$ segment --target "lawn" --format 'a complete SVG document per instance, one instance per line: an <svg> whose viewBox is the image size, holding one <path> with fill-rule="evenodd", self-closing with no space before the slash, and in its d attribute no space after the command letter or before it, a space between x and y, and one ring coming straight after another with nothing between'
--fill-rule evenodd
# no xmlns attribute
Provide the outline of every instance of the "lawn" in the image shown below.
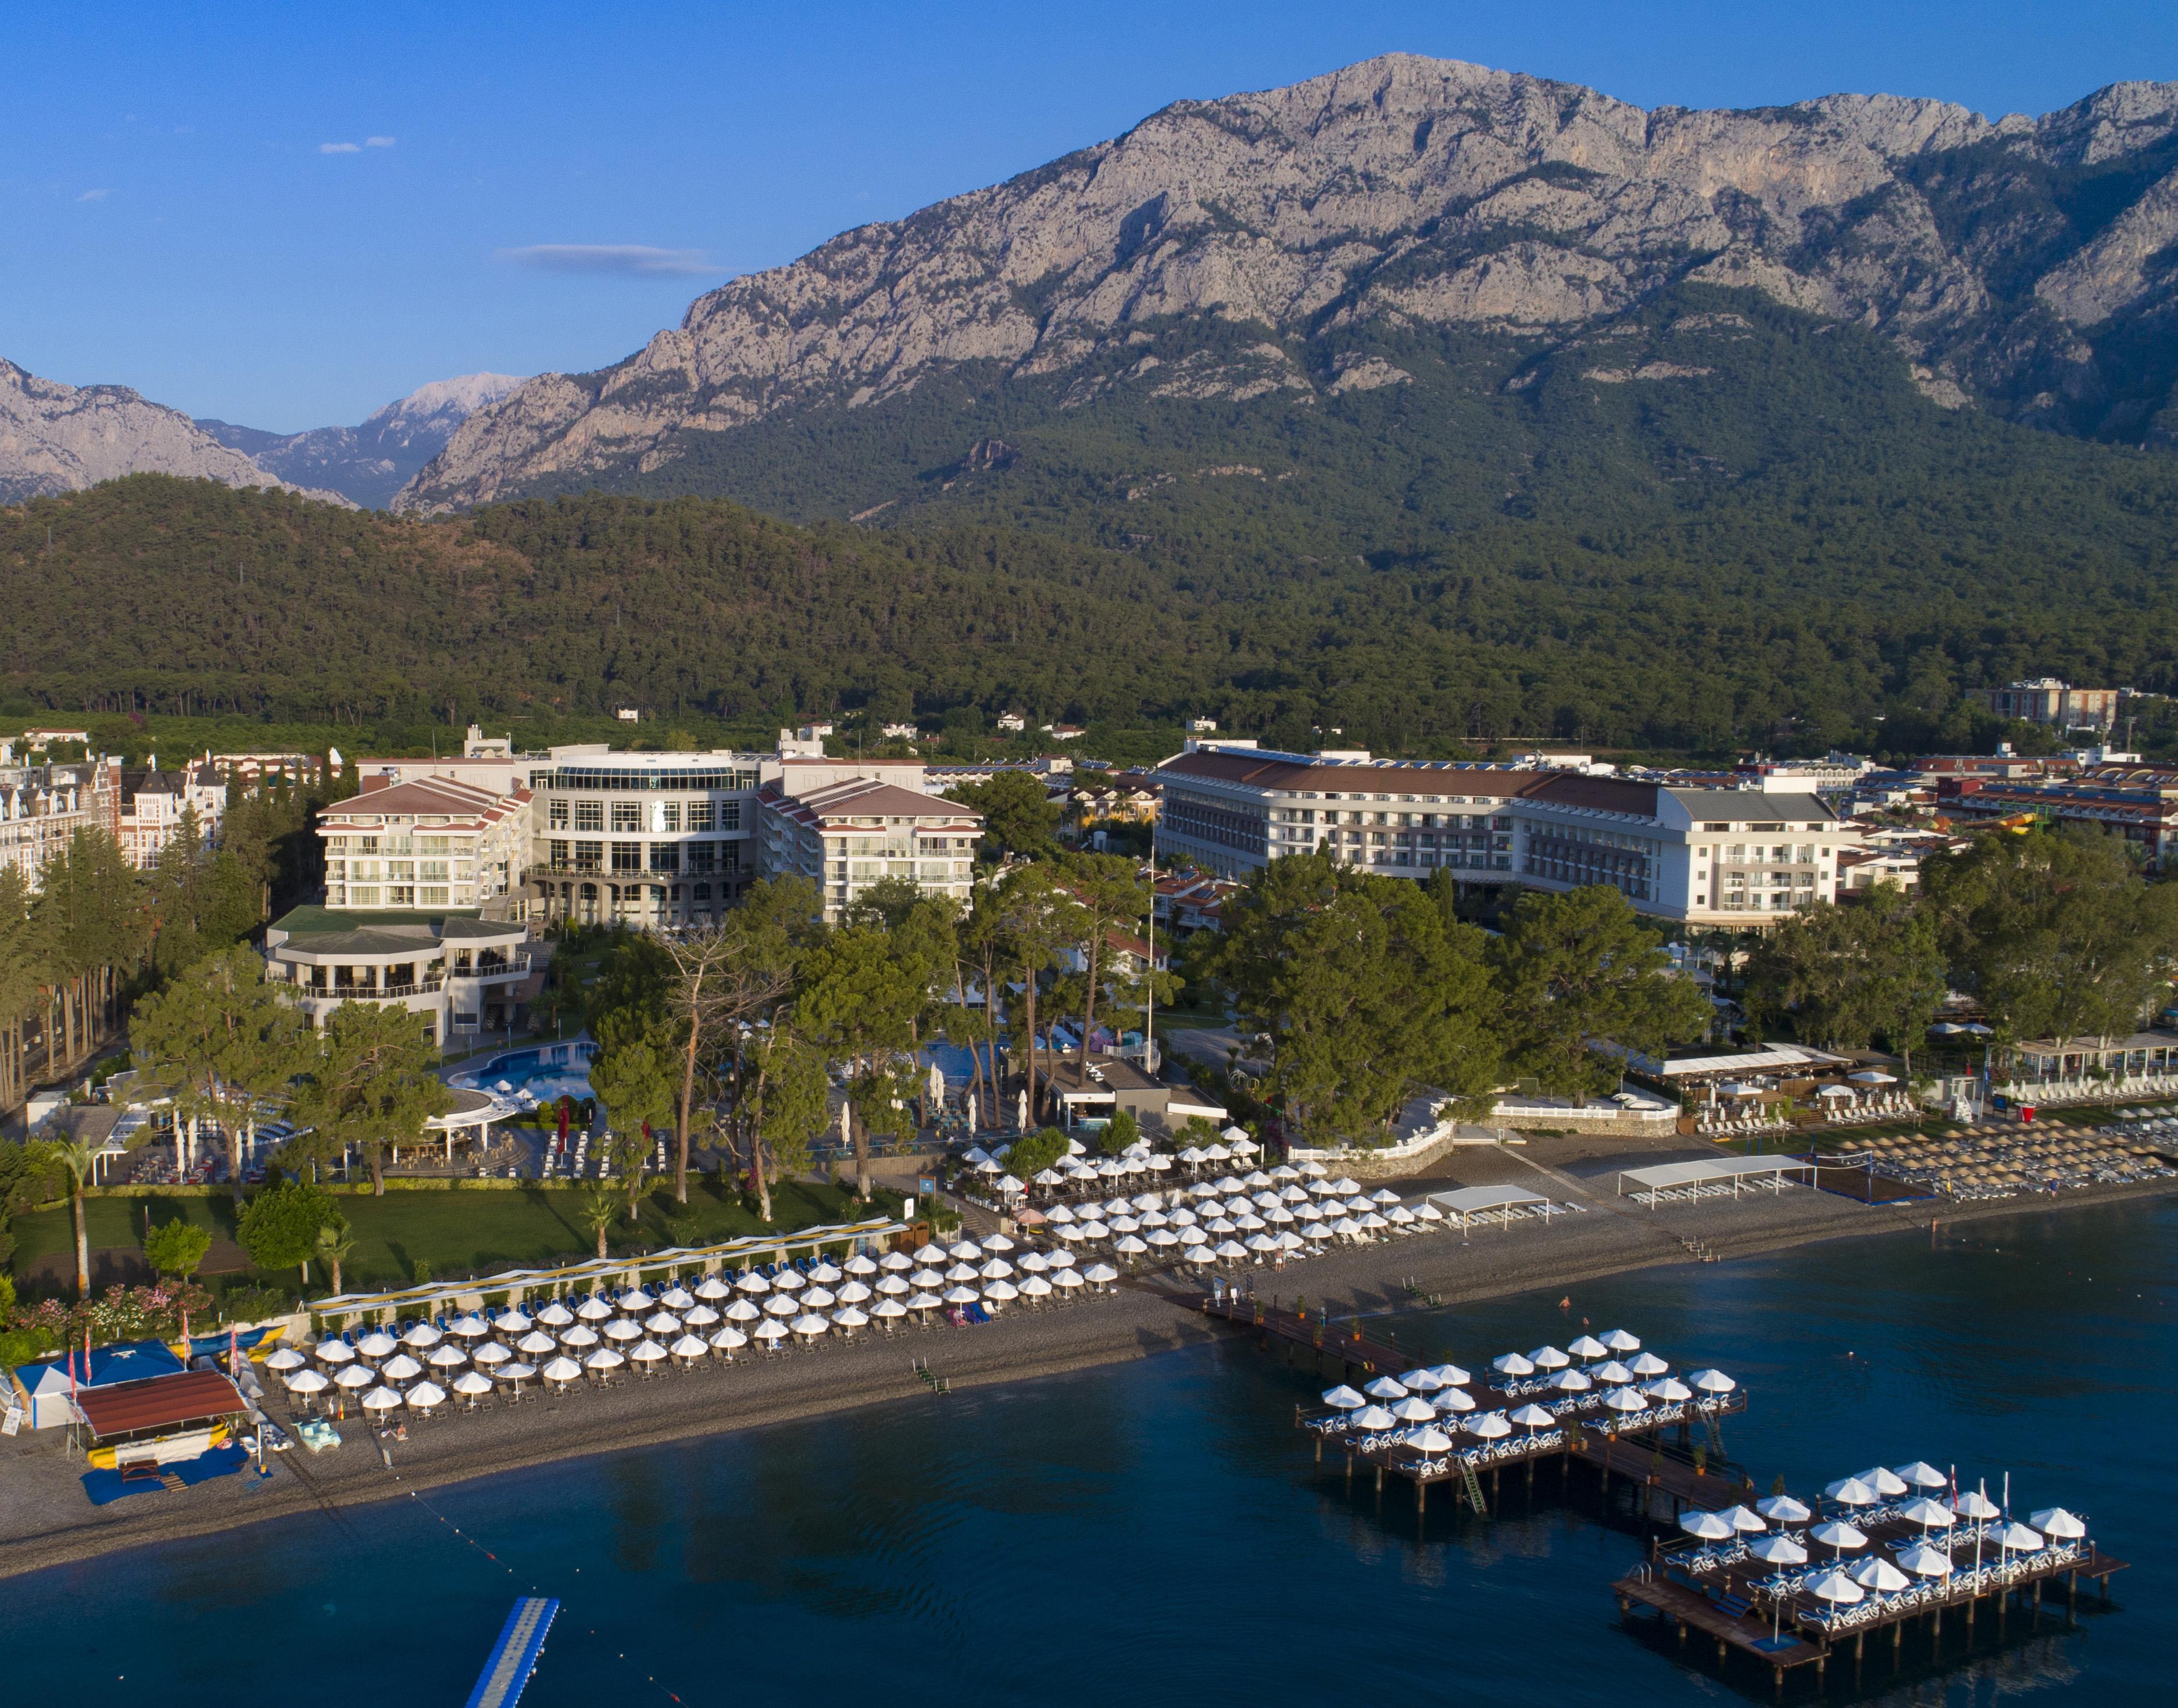
<svg viewBox="0 0 2178 1708"><path fill-rule="evenodd" d="M406 1285L418 1280L419 1265L440 1280L594 1255L595 1241L580 1220L583 1193L573 1187L530 1187L514 1190L413 1191L335 1199L352 1225L355 1248L342 1268L347 1288ZM655 1188L641 1199L638 1224L617 1221L608 1240L614 1253L681 1244L713 1242L767 1231L736 1195L692 1176L688 1206L675 1205L668 1186ZM228 1198L92 1198L85 1204L90 1245L123 1247L140 1243L147 1206L153 1222L184 1219L208 1228L218 1240L236 1238L233 1203ZM804 1181L786 1183L774 1192L773 1231L782 1231L898 1210L897 1199L882 1192L873 1210L865 1210L842 1188ZM43 1255L72 1249L71 1212L63 1208L21 1214L13 1223L18 1242L14 1266L21 1274ZM233 1280L295 1285L293 1271L271 1277L254 1271Z"/></svg>

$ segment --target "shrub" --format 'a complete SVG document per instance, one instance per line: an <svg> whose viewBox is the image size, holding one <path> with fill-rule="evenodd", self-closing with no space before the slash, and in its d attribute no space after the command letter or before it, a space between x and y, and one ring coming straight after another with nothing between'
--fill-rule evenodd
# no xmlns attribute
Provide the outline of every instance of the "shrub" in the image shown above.
<svg viewBox="0 0 2178 1708"><path fill-rule="evenodd" d="M247 1285L231 1289L217 1300L221 1318L227 1322L238 1323L255 1322L288 1313L292 1301L282 1289L256 1285Z"/></svg>
<svg viewBox="0 0 2178 1708"><path fill-rule="evenodd" d="M157 1225L147 1231L143 1241L144 1250L154 1269L163 1274L186 1276L193 1274L207 1253L211 1237L208 1231L183 1220L175 1220Z"/></svg>

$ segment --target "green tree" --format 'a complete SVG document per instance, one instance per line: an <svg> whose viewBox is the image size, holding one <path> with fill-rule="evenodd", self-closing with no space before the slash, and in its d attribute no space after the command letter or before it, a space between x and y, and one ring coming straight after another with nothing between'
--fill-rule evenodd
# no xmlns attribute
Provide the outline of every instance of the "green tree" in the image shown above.
<svg viewBox="0 0 2178 1708"><path fill-rule="evenodd" d="M13 865L0 865L0 1109L13 1109L23 1104L29 1089L25 1025L40 1012L46 984L43 948L31 915L31 898L20 870Z"/></svg>
<svg viewBox="0 0 2178 1708"><path fill-rule="evenodd" d="M807 958L804 985L795 1006L797 1029L847 1070L858 1198L867 1200L871 1194L868 1140L870 1130L893 1131L898 1117L895 1107L904 1090L911 1092L900 1067L914 1042L914 1026L928 997L919 967L906 965L893 953L889 933L873 925L836 929Z"/></svg>
<svg viewBox="0 0 2178 1708"><path fill-rule="evenodd" d="M1062 808L1051 799L1040 778L1021 771L999 771L986 783L960 785L946 792L945 798L967 806L984 819L981 848L990 855L1012 854L1042 859L1053 852Z"/></svg>
<svg viewBox="0 0 2178 1708"><path fill-rule="evenodd" d="M343 1290L342 1266L353 1252L355 1242L350 1220L336 1209L329 1209L315 1240L315 1255L328 1273L332 1294L338 1296Z"/></svg>
<svg viewBox="0 0 2178 1708"><path fill-rule="evenodd" d="M284 1180L256 1194L242 1213L238 1229L240 1242L255 1266L270 1270L297 1266L306 1285L309 1279L308 1263L316 1252L318 1235L331 1209L330 1198L299 1180Z"/></svg>
<svg viewBox="0 0 2178 1708"><path fill-rule="evenodd" d="M100 830L79 829L43 864L31 912L58 1012L54 1018L61 1047L57 1054L49 1034L47 1067L55 1072L79 1061L116 1018L121 978L140 963L149 942L149 915L142 879L111 836Z"/></svg>
<svg viewBox="0 0 2178 1708"><path fill-rule="evenodd" d="M772 1219L771 1181L806 1171L811 1165L813 1138L827 1124L829 1086L824 1056L785 1024L774 1024L761 1035L756 1057L750 1150L752 1177L758 1197L760 1217L768 1224Z"/></svg>
<svg viewBox="0 0 2178 1708"><path fill-rule="evenodd" d="M188 1122L192 1136L200 1120L216 1121L226 1135L231 1179L240 1190L245 1144L252 1137L260 1102L287 1094L290 1081L309 1063L305 1021L268 975L265 963L251 949L237 944L192 965L165 990L139 1002L130 1027L135 1060L147 1083L171 1086L177 1118Z"/></svg>
<svg viewBox="0 0 2178 1708"><path fill-rule="evenodd" d="M1026 1183L1034 1175L1049 1168L1069 1154L1070 1140L1059 1128L1047 1127L1014 1140L1004 1161L1008 1170Z"/></svg>
<svg viewBox="0 0 2178 1708"><path fill-rule="evenodd" d="M1908 1063L1946 993L1946 970L1934 920L1894 885L1885 883L1849 906L1824 905L1800 909L1776 927L1755 947L1749 961L1743 1000L1752 1018L1789 1015L1801 1041L1832 1050L1860 1048L1880 1034Z"/></svg>
<svg viewBox="0 0 2178 1708"><path fill-rule="evenodd" d="M294 1159L343 1156L353 1148L369 1162L376 1197L384 1195L383 1160L389 1147L419 1144L431 1119L452 1110L452 1093L432 1070L436 1052L420 1030L415 1015L392 1005L344 1001L328 1017L298 1093L293 1113L298 1127L307 1130L285 1149Z"/></svg>
<svg viewBox="0 0 2178 1708"><path fill-rule="evenodd" d="M1670 1043L1701 1037L1710 1022L1710 1005L1691 980L1675 974L1657 932L1640 921L1623 893L1599 884L1562 893L1525 892L1514 903L1490 957L1502 1001L1508 1060L1517 1072L1534 1077L1546 1094L1573 1098L1590 1096L1615 1085L1623 1070L1621 1061L1594 1047L1601 1042L1657 1055Z"/></svg>
<svg viewBox="0 0 2178 1708"><path fill-rule="evenodd" d="M1059 882L1052 866L1040 862L1014 869L999 880L994 898L1000 953L1019 979L1022 1007L1013 1032L1014 1060L1021 1065L1031 1120L1038 1115L1037 1005L1042 979L1060 965L1063 953L1083 937L1081 907Z"/></svg>
<svg viewBox="0 0 2178 1708"><path fill-rule="evenodd" d="M1123 1153L1139 1140L1141 1135L1138 1120L1130 1110L1118 1109L1101 1135L1100 1150L1108 1154L1117 1155Z"/></svg>
<svg viewBox="0 0 2178 1708"><path fill-rule="evenodd" d="M36 1160L47 1166L59 1168L68 1181L73 1210L78 1299L88 1300L90 1285L87 1224L85 1203L85 1188L94 1180L99 1146L86 1138L73 1136L68 1138L46 1141L36 1145Z"/></svg>
<svg viewBox="0 0 2178 1708"><path fill-rule="evenodd" d="M621 1208L615 1193L607 1182L594 1181L584 1185L579 1214L580 1222L594 1235L597 1258L603 1259L608 1257L607 1242L610 1231Z"/></svg>
<svg viewBox="0 0 2178 1708"><path fill-rule="evenodd" d="M1108 976L1112 949L1108 937L1143 920L1151 910L1151 891L1133 861L1115 856L1086 854L1070 856L1064 862L1060 882L1079 910L1075 916L1082 936L1075 949L1082 961L1082 1026L1076 1062L1085 1077L1101 981Z"/></svg>
<svg viewBox="0 0 2178 1708"><path fill-rule="evenodd" d="M624 1169L628 1185L628 1214L634 1220L651 1125L663 1123L675 1111L675 1076L668 1026L640 1009L618 1007L602 1015L596 1028L599 1050L590 1067L589 1082L605 1110L616 1135L615 1159Z"/></svg>
<svg viewBox="0 0 2178 1708"><path fill-rule="evenodd" d="M156 1272L184 1278L193 1274L210 1250L211 1236L209 1231L177 1218L155 1225L146 1231L142 1244L146 1258Z"/></svg>
<svg viewBox="0 0 2178 1708"><path fill-rule="evenodd" d="M2178 952L2178 885L2146 883L2121 840L2092 830L1984 834L1965 853L1934 856L1924 865L1923 904L1934 917L1956 981L1982 1001L2006 1040L2129 1034L2167 994L2171 962Z"/></svg>

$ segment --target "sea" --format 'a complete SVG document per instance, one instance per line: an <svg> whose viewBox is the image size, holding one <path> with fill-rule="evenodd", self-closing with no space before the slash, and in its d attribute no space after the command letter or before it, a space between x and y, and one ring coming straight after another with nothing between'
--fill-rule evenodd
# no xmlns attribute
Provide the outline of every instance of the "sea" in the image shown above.
<svg viewBox="0 0 2178 1708"><path fill-rule="evenodd" d="M1546 1471L1531 1496L1510 1476L1487 1520L1454 1508L1448 1488L1420 1515L1409 1492L1316 1466L1292 1416L1321 1383L1238 1340L1097 1369L521 1471L409 1497L111 1556L8 1582L8 1673L21 1700L462 1704L517 1596L539 1592L562 1602L525 1705L884 1703L890 1708L996 1705L1648 1704L1774 1700L1767 1670L1716 1666L1642 1620L1619 1621L1609 1584L1644 1556L1644 1532L1600 1508L1584 1476L1562 1496ZM1731 1456L1801 1494L1867 1466L1923 1459L2010 1497L2015 1514L2059 1503L2084 1515L2102 1548L2128 1562L2107 1608L2083 1595L2078 1618L1982 1619L1973 1643L1950 1620L1940 1653L1918 1627L1894 1667L1883 1642L1863 1667L1791 1677L1785 1700L1961 1705L2028 1698L2108 1705L2171 1701L2170 1612L2178 1530L2178 1205L2166 1200L2038 1214L1666 1269L1397 1318L1401 1345L1464 1364L1623 1326L1675 1365L1716 1365L1743 1382L1751 1409L1726 1426Z"/></svg>

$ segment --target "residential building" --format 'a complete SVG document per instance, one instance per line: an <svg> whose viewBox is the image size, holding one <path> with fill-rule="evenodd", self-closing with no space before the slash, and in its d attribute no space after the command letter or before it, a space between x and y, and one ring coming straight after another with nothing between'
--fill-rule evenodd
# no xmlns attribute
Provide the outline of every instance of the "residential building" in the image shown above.
<svg viewBox="0 0 2178 1708"><path fill-rule="evenodd" d="M2000 688L1978 690L1978 697L1995 715L2060 728L2110 728L2117 719L2125 690L2115 689L2087 689L2073 687L2056 678L2046 677L2012 682Z"/></svg>
<svg viewBox="0 0 2178 1708"><path fill-rule="evenodd" d="M800 874L819 886L825 919L835 921L875 884L886 879L912 881L922 890L966 903L972 892L974 853L983 825L980 814L922 791L922 767L918 764L872 766L880 775L855 775L851 765L790 759L781 762L782 776L764 784L761 794L762 864L766 874Z"/></svg>
<svg viewBox="0 0 2178 1708"><path fill-rule="evenodd" d="M161 770L153 755L149 768L121 770L117 836L124 854L138 868L150 868L180 828L184 810L194 813L200 838L216 843L227 799L227 784L209 763L198 762L181 770Z"/></svg>
<svg viewBox="0 0 2178 1708"><path fill-rule="evenodd" d="M1016 734L1025 732L1027 726L1026 715L1017 711L1010 711L999 715L996 720L996 727L1002 733Z"/></svg>
<svg viewBox="0 0 2178 1708"><path fill-rule="evenodd" d="M2039 821L2054 824L2092 825L2121 836L2137 846L2148 861L2164 869L2178 847L2178 766L2120 764L2093 767L2076 776L2056 775L2017 779L1965 779L1953 793L1940 789L1940 810L1954 823L1993 821Z"/></svg>
<svg viewBox="0 0 2178 1708"><path fill-rule="evenodd" d="M1064 742L1078 739L1086 733L1086 727L1061 723L1041 726L1042 733L1049 734L1057 741Z"/></svg>
<svg viewBox="0 0 2178 1708"><path fill-rule="evenodd" d="M64 849L78 830L97 830L118 840L122 770L118 760L92 760L44 765L0 767L0 865L19 870L28 889L36 890L45 861Z"/></svg>
<svg viewBox="0 0 2178 1708"><path fill-rule="evenodd" d="M1085 1121L1103 1124L1121 1110L1131 1113L1145 1134L1166 1137L1181 1129L1190 1118L1220 1125L1230 1119L1227 1109L1190 1085L1169 1085L1144 1072L1135 1061L1104 1052L1091 1051L1086 1066L1071 1052L1051 1060L1044 1094L1059 1106L1064 1124L1069 1130Z"/></svg>
<svg viewBox="0 0 2178 1708"><path fill-rule="evenodd" d="M404 783L366 775L362 793L320 810L318 830L325 851L328 906L362 913L453 908L500 913L520 907L522 875L528 859L530 791L523 786L501 793L442 776L425 776Z"/></svg>
<svg viewBox="0 0 2178 1708"><path fill-rule="evenodd" d="M293 786L318 783L325 767L318 755L272 752L214 754L208 749L195 764L212 769L223 779L238 783L246 789L276 778Z"/></svg>
<svg viewBox="0 0 2178 1708"><path fill-rule="evenodd" d="M1931 854L1961 850L1968 845L1965 839L1931 831L1866 823L1858 824L1859 847L1841 850L1838 859L1837 892L1840 899L1864 893L1887 881L1909 894L1920 889L1922 865Z"/></svg>
<svg viewBox="0 0 2178 1708"><path fill-rule="evenodd" d="M1237 882L1190 872L1169 875L1157 879L1153 891L1153 913L1157 924L1175 936L1184 936L1199 930L1221 930L1223 906L1227 899L1240 887Z"/></svg>
<svg viewBox="0 0 2178 1708"><path fill-rule="evenodd" d="M1042 783L1048 795L1055 798L1067 794L1075 772L1075 761L1064 756L1023 760L974 761L925 765L923 788L939 793L958 787L988 783L999 774L1013 772L1032 777Z"/></svg>
<svg viewBox="0 0 2178 1708"><path fill-rule="evenodd" d="M882 734L887 739L917 739L920 733L917 726L913 722L893 722L885 723L882 727Z"/></svg>
<svg viewBox="0 0 2178 1708"><path fill-rule="evenodd" d="M1741 762L1735 773L1740 786L1750 786L1778 793L1809 793L1831 797L1850 795L1862 778L1878 769L1873 761L1834 751L1822 759L1770 760L1759 757Z"/></svg>
<svg viewBox="0 0 2178 1708"><path fill-rule="evenodd" d="M555 747L541 760L526 761L525 777L534 799L528 891L543 917L679 929L715 921L760 871L758 789L764 778L779 774L781 760L725 750L698 753L621 752L596 745Z"/></svg>
<svg viewBox="0 0 2178 1708"><path fill-rule="evenodd" d="M1602 882L1621 889L1638 911L1672 920L1730 929L1768 925L1773 917L1835 896L1837 854L1855 836L1835 810L1813 794L1688 788L1567 771L1342 759L1200 746L1159 767L1164 791L1158 845L1223 876L1241 876L1285 854L1320 851L1380 873L1423 879L1450 868L1461 881L1565 890Z"/></svg>
<svg viewBox="0 0 2178 1708"><path fill-rule="evenodd" d="M428 1040L441 1047L526 1023L527 1004L541 987L542 947L533 952L524 924L441 910L341 909L307 907L293 910L267 929L268 977L286 986L314 1028L322 1028L329 1016L346 1001L397 1006L416 1014Z"/></svg>

